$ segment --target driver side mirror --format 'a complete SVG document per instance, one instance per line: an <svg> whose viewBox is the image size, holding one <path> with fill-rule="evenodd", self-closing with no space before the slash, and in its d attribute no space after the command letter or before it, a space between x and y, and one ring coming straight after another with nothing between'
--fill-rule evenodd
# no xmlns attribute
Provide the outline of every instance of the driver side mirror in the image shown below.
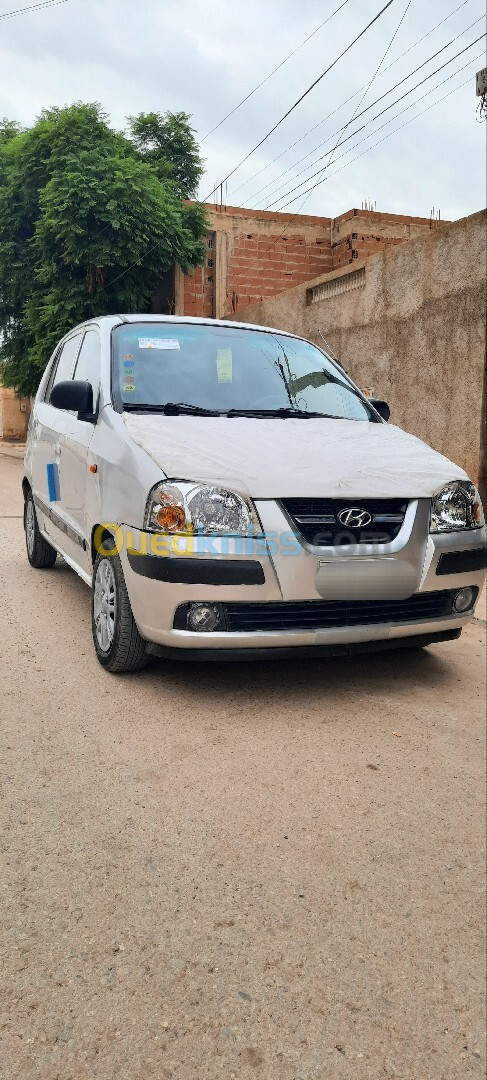
<svg viewBox="0 0 487 1080"><path fill-rule="evenodd" d="M55 407L63 410L77 412L79 420L94 421L93 410L93 390L91 385L88 381L74 380L61 381L54 386L51 392L49 402Z"/></svg>
<svg viewBox="0 0 487 1080"><path fill-rule="evenodd" d="M370 403L373 407L379 414L383 420L387 422L390 417L390 408L386 401L378 399L372 397L368 399Z"/></svg>

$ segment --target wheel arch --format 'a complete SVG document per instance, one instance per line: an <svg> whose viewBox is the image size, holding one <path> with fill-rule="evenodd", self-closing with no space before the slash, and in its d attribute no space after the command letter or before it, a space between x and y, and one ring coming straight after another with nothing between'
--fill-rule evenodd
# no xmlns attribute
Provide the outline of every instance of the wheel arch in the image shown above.
<svg viewBox="0 0 487 1080"><path fill-rule="evenodd" d="M115 540L114 533L102 523L98 523L93 526L91 533L91 539L90 546L92 565L94 567L99 550L97 543L101 546L104 545L107 540ZM96 536L100 528L102 531L100 537Z"/></svg>

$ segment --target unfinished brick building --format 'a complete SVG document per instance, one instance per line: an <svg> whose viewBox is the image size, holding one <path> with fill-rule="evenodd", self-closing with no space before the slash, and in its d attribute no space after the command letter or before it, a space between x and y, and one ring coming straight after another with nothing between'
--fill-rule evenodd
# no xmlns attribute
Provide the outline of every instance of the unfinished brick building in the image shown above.
<svg viewBox="0 0 487 1080"><path fill-rule="evenodd" d="M209 206L208 211L210 229L207 239L207 257L204 265L187 277L177 268L168 285L161 309L179 314L221 318L238 315L245 322L246 308L284 290L351 263L359 264L388 245L400 244L434 228L438 223L429 219L353 209L335 218L258 211L241 208Z"/></svg>

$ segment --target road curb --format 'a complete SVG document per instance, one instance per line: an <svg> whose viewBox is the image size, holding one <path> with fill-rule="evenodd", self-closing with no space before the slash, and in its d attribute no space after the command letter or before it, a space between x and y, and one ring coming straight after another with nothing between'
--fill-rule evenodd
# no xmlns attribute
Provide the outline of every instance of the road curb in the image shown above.
<svg viewBox="0 0 487 1080"><path fill-rule="evenodd" d="M9 443L0 441L0 456L10 457L19 460L23 460L26 443Z"/></svg>

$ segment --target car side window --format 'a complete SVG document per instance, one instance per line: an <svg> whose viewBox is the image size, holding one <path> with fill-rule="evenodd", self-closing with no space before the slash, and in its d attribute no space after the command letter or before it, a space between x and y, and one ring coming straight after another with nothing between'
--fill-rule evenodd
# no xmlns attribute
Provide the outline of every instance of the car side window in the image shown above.
<svg viewBox="0 0 487 1080"><path fill-rule="evenodd" d="M64 344L60 353L54 375L46 393L46 400L50 400L50 395L53 387L62 381L69 380L72 378L72 368L79 345L81 334L77 334L67 340Z"/></svg>
<svg viewBox="0 0 487 1080"><path fill-rule="evenodd" d="M75 369L74 376L74 380L80 380L87 381L91 384L93 391L93 409L95 412L99 394L101 374L101 345L99 335L97 331L93 329L88 329L85 333Z"/></svg>
<svg viewBox="0 0 487 1080"><path fill-rule="evenodd" d="M42 400L49 403L50 394L52 387L54 376L56 372L57 365L60 354L60 350L58 347L51 361L49 373L43 394Z"/></svg>

